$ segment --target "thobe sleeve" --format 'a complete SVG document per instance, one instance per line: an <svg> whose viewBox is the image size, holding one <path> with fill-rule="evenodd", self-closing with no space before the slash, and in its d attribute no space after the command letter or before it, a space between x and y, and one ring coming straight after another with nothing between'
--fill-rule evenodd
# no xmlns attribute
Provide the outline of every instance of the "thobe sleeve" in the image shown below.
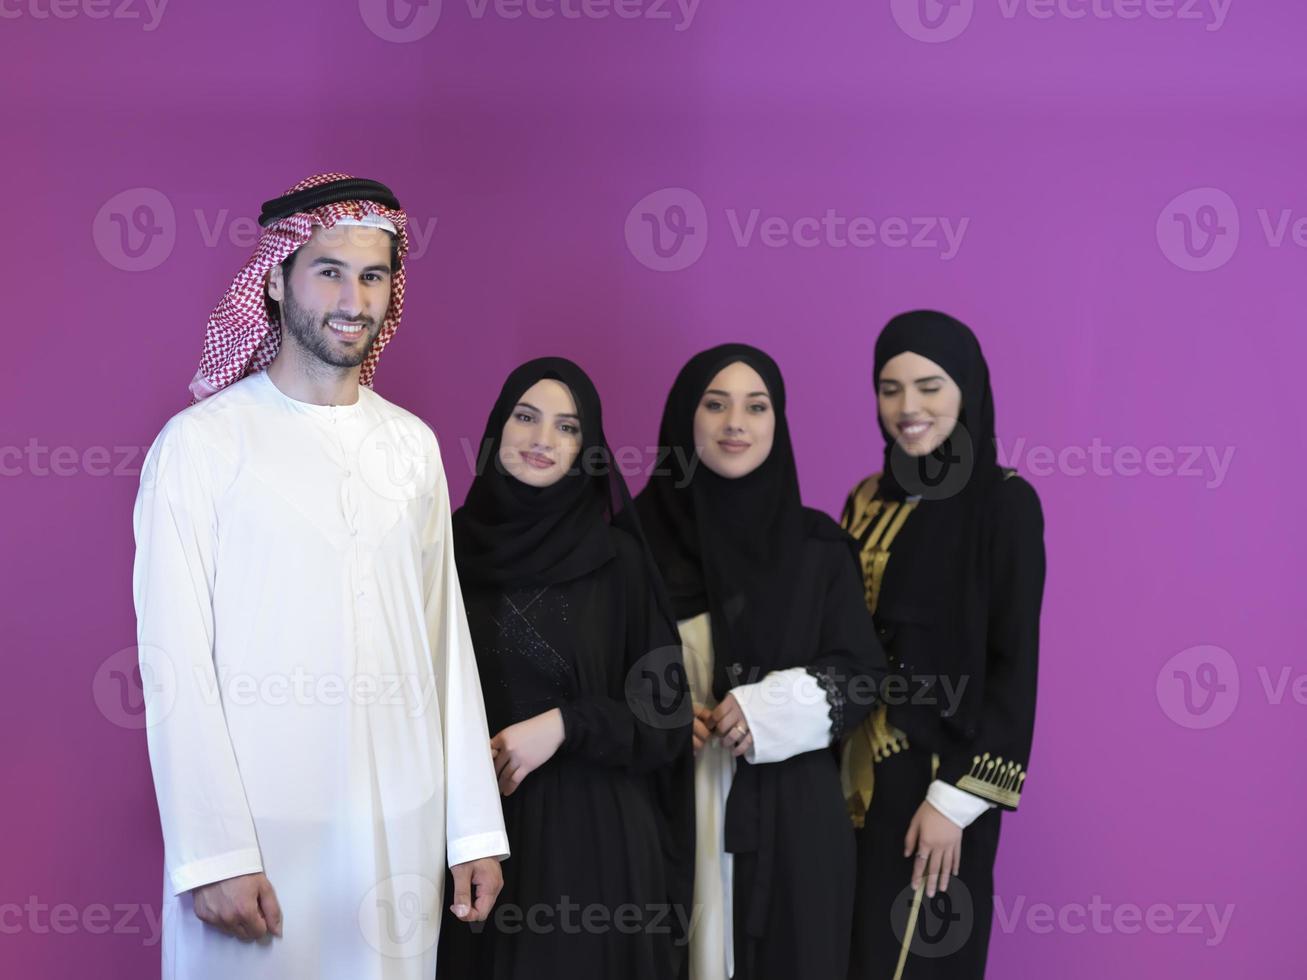
<svg viewBox="0 0 1307 980"><path fill-rule="evenodd" d="M937 777L965 791L1007 809L1015 809L1019 803L1031 746L1035 711L1040 615L1045 575L1042 508L1033 487L1014 474L999 485L991 541L991 589L984 688L978 725L969 743L942 756Z"/></svg>
<svg viewBox="0 0 1307 980"><path fill-rule="evenodd" d="M860 571L851 540L841 533L839 540L821 542L826 556L826 591L824 599L818 653L806 667L771 672L758 682L732 688L754 740L745 757L750 762L778 762L807 751L823 748L855 727L870 712L887 669L884 653L877 638L873 620L867 608Z"/></svg>
<svg viewBox="0 0 1307 980"><path fill-rule="evenodd" d="M169 422L147 454L133 516L136 549L132 589L137 618L139 665L146 696L147 739L165 846L165 867L174 893L263 869L255 828L226 722L213 660L215 628L212 599L216 571L217 521L213 487L204 452L180 415Z"/></svg>
<svg viewBox="0 0 1307 980"><path fill-rule="evenodd" d="M655 593L647 575L639 545L623 534L618 534L618 562L622 577L625 629L621 696L582 695L560 704L565 736L560 751L577 754L599 764L624 767L641 772L653 771L692 751L692 713L680 641L673 624L659 614Z"/></svg>
<svg viewBox="0 0 1307 980"><path fill-rule="evenodd" d="M499 790L492 761L482 692L455 563L448 488L436 438L429 432L435 491L424 534L425 617L438 691L444 754L447 857L450 867L485 857L508 858L509 846L503 820Z"/></svg>

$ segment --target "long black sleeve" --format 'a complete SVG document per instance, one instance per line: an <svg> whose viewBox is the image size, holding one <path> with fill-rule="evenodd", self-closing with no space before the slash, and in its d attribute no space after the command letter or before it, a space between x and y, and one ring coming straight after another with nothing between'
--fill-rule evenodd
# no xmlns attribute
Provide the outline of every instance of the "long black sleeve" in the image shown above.
<svg viewBox="0 0 1307 980"><path fill-rule="evenodd" d="M942 756L938 777L974 794L1011 810L1019 803L1031 749L1036 701L1040 616L1045 578L1044 521L1038 496L1028 482L1014 474L998 485L990 540L991 580L984 687L979 722L969 743Z"/></svg>
<svg viewBox="0 0 1307 980"><path fill-rule="evenodd" d="M606 694L581 694L561 705L565 734L561 751L575 753L601 764L628 768L639 773L653 771L691 750L692 715L679 637L658 613L655 595L644 566L638 544L626 534L615 532L618 549L615 572L620 577L613 594L626 605L617 617L624 621L624 635L611 641L622 648L621 676L611 677Z"/></svg>

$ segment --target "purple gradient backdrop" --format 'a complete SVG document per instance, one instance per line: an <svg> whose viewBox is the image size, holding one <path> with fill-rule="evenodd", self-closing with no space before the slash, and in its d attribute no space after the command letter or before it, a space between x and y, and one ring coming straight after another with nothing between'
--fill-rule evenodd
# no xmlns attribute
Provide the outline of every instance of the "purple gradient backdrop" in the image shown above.
<svg viewBox="0 0 1307 980"><path fill-rule="evenodd" d="M143 733L116 725L97 708L94 678L108 656L133 644L131 515L141 451L185 400L207 313L248 252L229 224L311 171L343 170L387 180L431 241L410 264L407 318L378 372L377 391L428 419L441 437L456 501L471 479L459 440L477 437L504 373L526 357L557 352L581 360L604 393L614 443L651 446L664 393L681 362L706 345L739 338L770 350L785 370L806 499L831 511L880 456L869 373L874 333L893 312L929 304L975 326L992 363L1003 452L1035 483L1045 505L1049 562L1037 741L1023 808L1004 822L990 976L1151 977L1301 976L1307 947L1299 921L1304 705L1277 684L1305 672L1292 596L1301 584L1303 415L1291 378L1303 362L1304 248L1278 223L1307 215L1305 8L1287 2L1175 3L979 0L945 11L962 33L939 44L912 37L913 3L701 0L691 21L672 2L665 18L507 16L474 0L445 0L434 31L407 43L387 42L379 3L167 4L155 28L143 1L79 2L49 17L49 0L2 0L0 44L8 197L4 226L11 366L0 422L4 469L5 745L0 971L5 977L156 977L159 964L145 912L159 908L161 846ZM731 223L770 217L946 218L966 233L951 259L932 248L738 245ZM660 188L688 188L707 209L703 256L680 272L646 268L649 242L623 236L631 207ZM153 269L123 272L96 216L115 195L137 187L159 191L175 211L175 245ZM1094 447L1211 451L1194 476L1131 473L1128 455L1097 476L1029 456ZM1200 230L1186 259L1167 202L1203 186L1227 192L1236 211L1189 209ZM1202 644L1230 652L1185 661L1199 693L1187 704L1169 658ZM48 474L31 447L72 447L71 475ZM1223 933L1202 913L1182 931L1189 903L1233 909ZM1219 268L1188 272L1179 265L1221 258L1238 220L1239 246ZM1076 915L1097 898L1110 907L1103 930ZM1132 927L1129 908L1162 908L1152 927ZM32 904L70 906L59 927ZM89 449L106 446L110 476ZM131 216L136 197L108 209Z"/></svg>

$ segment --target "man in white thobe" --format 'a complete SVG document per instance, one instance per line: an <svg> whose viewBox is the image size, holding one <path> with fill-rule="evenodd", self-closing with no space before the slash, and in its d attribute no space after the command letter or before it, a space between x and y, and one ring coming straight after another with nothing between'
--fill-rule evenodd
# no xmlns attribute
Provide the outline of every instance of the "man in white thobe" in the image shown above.
<svg viewBox="0 0 1307 980"><path fill-rule="evenodd" d="M134 513L137 551L133 582L149 747L164 837L163 977L190 980L432 980L447 864L454 875L453 912L466 922L485 920L502 883L498 861L508 853L480 688L455 569L447 488L435 435L421 420L377 395L369 387L378 355L396 329L402 309L406 216L385 186L328 173L311 178L264 207L261 245L210 318L203 361L191 388L198 401L168 421L149 452Z"/></svg>

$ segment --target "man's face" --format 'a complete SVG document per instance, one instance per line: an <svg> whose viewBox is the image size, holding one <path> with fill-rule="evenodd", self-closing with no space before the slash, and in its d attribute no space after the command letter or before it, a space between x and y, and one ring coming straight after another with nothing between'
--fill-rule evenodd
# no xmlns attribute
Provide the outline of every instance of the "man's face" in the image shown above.
<svg viewBox="0 0 1307 980"><path fill-rule="evenodd" d="M319 361L340 368L353 368L363 363L376 338L387 313L391 295L391 235L383 229L354 225L338 225L330 229L316 226L309 240L295 254L289 276L284 276L281 265L269 272L268 296L280 304L284 341L292 342Z"/></svg>

